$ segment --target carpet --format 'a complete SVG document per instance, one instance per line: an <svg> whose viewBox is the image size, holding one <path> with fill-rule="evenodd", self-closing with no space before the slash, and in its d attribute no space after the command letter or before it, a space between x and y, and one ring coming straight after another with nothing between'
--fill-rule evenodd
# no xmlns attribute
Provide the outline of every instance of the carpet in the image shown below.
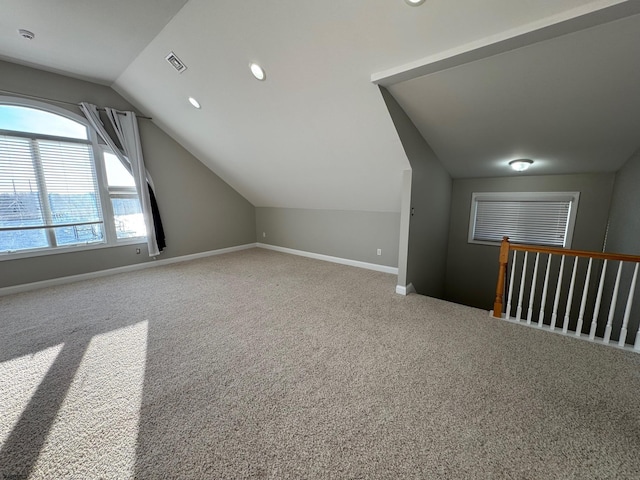
<svg viewBox="0 0 640 480"><path fill-rule="evenodd" d="M640 355L527 328L490 318L488 312L419 295L400 296L394 293L396 276L259 249L255 249L40 290L0 298L0 479L178 478L440 479L535 479L640 479Z"/></svg>

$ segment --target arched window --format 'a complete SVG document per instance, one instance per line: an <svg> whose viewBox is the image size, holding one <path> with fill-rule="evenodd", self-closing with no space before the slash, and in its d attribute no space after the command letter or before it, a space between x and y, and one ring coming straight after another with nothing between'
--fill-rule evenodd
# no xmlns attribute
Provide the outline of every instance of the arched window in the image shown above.
<svg viewBox="0 0 640 480"><path fill-rule="evenodd" d="M0 258L32 255L38 252L67 251L73 249L120 244L124 238L139 241L145 237L144 223L132 176L108 150L97 144L96 136L82 117L56 107L36 102L0 97Z"/></svg>

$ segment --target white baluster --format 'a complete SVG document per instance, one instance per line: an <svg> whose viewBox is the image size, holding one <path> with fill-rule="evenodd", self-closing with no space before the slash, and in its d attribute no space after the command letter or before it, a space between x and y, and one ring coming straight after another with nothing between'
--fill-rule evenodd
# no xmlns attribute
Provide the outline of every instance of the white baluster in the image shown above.
<svg viewBox="0 0 640 480"><path fill-rule="evenodd" d="M533 307L536 287L537 272L538 268L540 252L536 253L536 257L534 265L534 269L532 279L531 290L530 294L528 310L527 315L527 324L530 325L532 320Z"/></svg>
<svg viewBox="0 0 640 480"><path fill-rule="evenodd" d="M604 339L603 338L604 343L609 343L612 330L612 324L615 312L620 281L623 262L620 260L611 302L607 323L605 330Z"/></svg>
<svg viewBox="0 0 640 480"><path fill-rule="evenodd" d="M578 261L577 255L574 259L574 262L572 274L565 312L563 323L563 334L567 334L569 323L569 319L572 302L573 295Z"/></svg>
<svg viewBox="0 0 640 480"><path fill-rule="evenodd" d="M505 317L506 321L510 319L512 294L513 288L514 276L516 264L517 251L514 251L513 254L512 265L510 275L510 282Z"/></svg>
<svg viewBox="0 0 640 480"><path fill-rule="evenodd" d="M522 306L523 295L525 286L525 280L526 270L528 255L528 251L525 251L525 253L521 278L519 294L517 309L516 315L516 319L518 322L521 320Z"/></svg>
<svg viewBox="0 0 640 480"><path fill-rule="evenodd" d="M538 323L538 327L542 327L544 324L544 309L546 304L546 300L548 288L549 275L550 271L550 267L552 258L552 254L548 254L548 259L543 287Z"/></svg>
<svg viewBox="0 0 640 480"><path fill-rule="evenodd" d="M554 330L555 328L557 317L557 310L559 302L562 280L565 258L564 254L561 258L561 263L560 268L556 290L554 303L551 320L550 330Z"/></svg>
<svg viewBox="0 0 640 480"><path fill-rule="evenodd" d="M589 340L594 340L597 328L597 324L600 308L603 289L608 260L605 259L603 263L603 267L599 284L594 311L593 315L590 329Z"/></svg>
<svg viewBox="0 0 640 480"><path fill-rule="evenodd" d="M582 298L575 335L580 336L582 331L584 314L588 292L589 283L592 265L592 258L589 258L589 260L582 296Z"/></svg>
<svg viewBox="0 0 640 480"><path fill-rule="evenodd" d="M628 297L624 315L623 323L621 329L620 336L618 344L622 348L625 344L627 333L627 328L631 311L635 289L638 271L638 263L636 263L632 280Z"/></svg>

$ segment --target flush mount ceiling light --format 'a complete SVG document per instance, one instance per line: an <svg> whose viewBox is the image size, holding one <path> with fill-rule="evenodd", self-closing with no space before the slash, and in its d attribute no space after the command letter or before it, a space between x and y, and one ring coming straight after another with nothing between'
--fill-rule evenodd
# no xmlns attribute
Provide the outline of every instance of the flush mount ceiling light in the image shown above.
<svg viewBox="0 0 640 480"><path fill-rule="evenodd" d="M265 80L266 76L265 72L261 66L255 63L251 63L249 66L250 69L252 74L257 80L261 81Z"/></svg>
<svg viewBox="0 0 640 480"><path fill-rule="evenodd" d="M417 6L421 5L426 1L424 0L405 0L406 3L411 6Z"/></svg>
<svg viewBox="0 0 640 480"><path fill-rule="evenodd" d="M533 163L533 160L527 159L517 159L509 162L509 164L513 170L520 172L527 170Z"/></svg>
<svg viewBox="0 0 640 480"><path fill-rule="evenodd" d="M189 97L188 100L192 106L196 108L196 109L200 109L201 107L200 103L194 98L193 97Z"/></svg>
<svg viewBox="0 0 640 480"><path fill-rule="evenodd" d="M19 29L18 31L19 35L26 39L30 40L34 39L35 35L34 33L28 30L24 29Z"/></svg>

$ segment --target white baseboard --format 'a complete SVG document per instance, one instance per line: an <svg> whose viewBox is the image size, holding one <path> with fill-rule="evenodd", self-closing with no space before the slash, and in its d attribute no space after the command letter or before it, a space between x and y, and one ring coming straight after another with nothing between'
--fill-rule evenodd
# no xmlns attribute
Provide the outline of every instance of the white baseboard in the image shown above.
<svg viewBox="0 0 640 480"><path fill-rule="evenodd" d="M304 251L261 243L256 243L257 247L290 254L341 264L351 266L398 275L398 268L348 259L310 252Z"/></svg>
<svg viewBox="0 0 640 480"><path fill-rule="evenodd" d="M0 296L30 291L48 287L89 280L96 278L166 265L244 250L257 247L335 263L363 268L397 275L398 271L397 267L392 267L319 254L260 243L253 243L243 245L158 260L80 274L0 288Z"/></svg>
<svg viewBox="0 0 640 480"><path fill-rule="evenodd" d="M247 244L192 254L186 255L119 267L81 274L62 277L41 281L18 285L0 288L0 296L2 296L34 290L54 286L93 279L105 276L172 264L201 258L244 250L257 247L256 243Z"/></svg>
<svg viewBox="0 0 640 480"><path fill-rule="evenodd" d="M396 293L398 294L405 295L405 296L411 293L416 293L415 287L414 287L412 283L409 283L409 284L405 286L399 285L396 286Z"/></svg>

